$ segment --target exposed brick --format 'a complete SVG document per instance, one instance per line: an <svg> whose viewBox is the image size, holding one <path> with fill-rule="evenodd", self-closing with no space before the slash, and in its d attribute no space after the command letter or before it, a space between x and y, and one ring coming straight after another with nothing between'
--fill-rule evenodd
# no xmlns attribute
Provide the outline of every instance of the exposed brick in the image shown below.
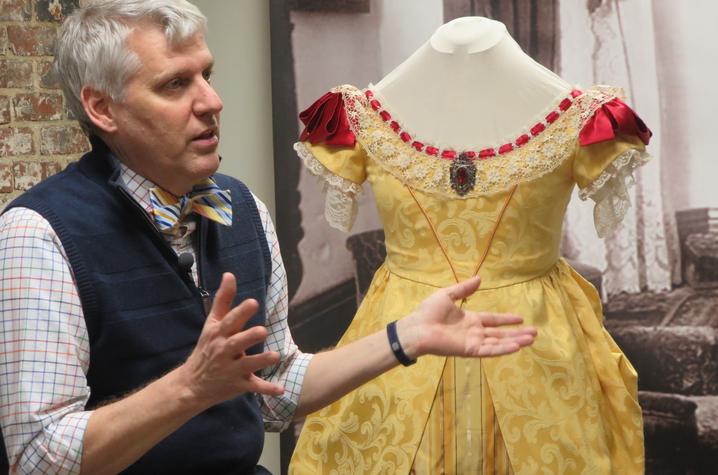
<svg viewBox="0 0 718 475"><path fill-rule="evenodd" d="M5 209L6 206L14 199L16 195L14 194L0 194L0 212Z"/></svg>
<svg viewBox="0 0 718 475"><path fill-rule="evenodd" d="M60 172L63 168L62 163L56 162L42 162L42 178L43 180L55 174Z"/></svg>
<svg viewBox="0 0 718 475"><path fill-rule="evenodd" d="M39 63L40 79L40 87L44 89L58 89L60 85L56 75L54 74L53 65L53 61L43 61Z"/></svg>
<svg viewBox="0 0 718 475"><path fill-rule="evenodd" d="M19 128L11 127L0 128L0 157L5 157L22 155L26 155L34 153L33 135L31 129L27 127L21 127Z"/></svg>
<svg viewBox="0 0 718 475"><path fill-rule="evenodd" d="M58 94L38 93L40 94L19 94L14 98L13 103L15 114L16 121L35 121L58 120L62 117L63 108L62 105L62 96Z"/></svg>
<svg viewBox="0 0 718 475"><path fill-rule="evenodd" d="M49 126L41 129L41 136L40 153L43 155L61 155L82 153L89 149L89 144L85 135L79 126L73 125L61 125L59 126Z"/></svg>
<svg viewBox="0 0 718 475"><path fill-rule="evenodd" d="M56 29L54 25L48 26L30 26L8 25L7 31L10 47L14 54L20 56L41 56L52 55L53 53L56 36Z"/></svg>
<svg viewBox="0 0 718 475"><path fill-rule="evenodd" d="M30 19L31 10L30 1L28 0L0 0L0 21L24 21Z"/></svg>
<svg viewBox="0 0 718 475"><path fill-rule="evenodd" d="M77 120L77 118L73 112L68 106L66 102L63 109L64 113L64 117L69 120Z"/></svg>
<svg viewBox="0 0 718 475"><path fill-rule="evenodd" d="M6 51L8 50L8 41L6 28L4 26L0 26L0 55L2 56L6 55Z"/></svg>
<svg viewBox="0 0 718 475"><path fill-rule="evenodd" d="M13 170L15 185L15 189L19 191L24 191L39 183L42 179L42 163L38 162L24 161L18 161L13 163Z"/></svg>
<svg viewBox="0 0 718 475"><path fill-rule="evenodd" d="M0 163L0 193L8 193L12 192L14 188L13 179L13 168L11 164L5 163Z"/></svg>
<svg viewBox="0 0 718 475"><path fill-rule="evenodd" d="M32 88L32 62L25 60L0 59L0 66L0 88Z"/></svg>
<svg viewBox="0 0 718 475"><path fill-rule="evenodd" d="M9 123L11 119L10 106L10 99L6 96L0 96L0 124L5 124Z"/></svg>
<svg viewBox="0 0 718 475"><path fill-rule="evenodd" d="M38 0L36 4L37 18L40 21L49 21L62 22L66 16L79 6L79 0Z"/></svg>

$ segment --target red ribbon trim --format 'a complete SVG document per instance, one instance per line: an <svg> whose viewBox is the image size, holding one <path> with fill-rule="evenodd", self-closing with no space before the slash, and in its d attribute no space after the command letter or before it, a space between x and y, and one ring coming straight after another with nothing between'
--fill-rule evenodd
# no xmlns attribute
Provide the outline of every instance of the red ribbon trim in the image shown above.
<svg viewBox="0 0 718 475"><path fill-rule="evenodd" d="M606 141L613 140L618 132L625 135L638 137L647 146L653 133L650 130L636 113L628 106L618 98L615 98L610 101L602 105L590 119L584 125L579 134L579 139L581 146L585 146Z"/></svg>
<svg viewBox="0 0 718 475"><path fill-rule="evenodd" d="M328 92L300 114L300 119L306 127L300 136L300 141L308 141L314 145L323 141L326 145L354 147L357 139L350 129L341 93L335 92Z"/></svg>

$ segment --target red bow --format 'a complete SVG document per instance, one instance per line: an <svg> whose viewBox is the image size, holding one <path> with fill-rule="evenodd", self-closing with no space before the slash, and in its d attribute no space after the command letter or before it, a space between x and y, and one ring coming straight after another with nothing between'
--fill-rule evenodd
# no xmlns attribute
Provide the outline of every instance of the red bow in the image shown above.
<svg viewBox="0 0 718 475"><path fill-rule="evenodd" d="M652 135L650 130L636 113L628 106L618 98L615 98L610 101L602 105L600 109L586 122L579 134L580 145L585 146L614 139L617 131L625 135L637 136L642 142L647 145Z"/></svg>
<svg viewBox="0 0 718 475"><path fill-rule="evenodd" d="M305 128L300 137L301 141L308 141L312 144L323 142L328 145L347 146L353 147L357 139L350 129L341 93L328 92L315 102L307 109L300 114L300 120L305 124Z"/></svg>

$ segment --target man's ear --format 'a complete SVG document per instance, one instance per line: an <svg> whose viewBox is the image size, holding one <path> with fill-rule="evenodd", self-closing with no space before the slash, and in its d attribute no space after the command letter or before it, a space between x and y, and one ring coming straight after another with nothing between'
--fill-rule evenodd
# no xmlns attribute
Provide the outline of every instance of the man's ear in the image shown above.
<svg viewBox="0 0 718 475"><path fill-rule="evenodd" d="M96 128L106 133L113 133L118 128L110 106L112 102L112 98L107 94L97 90L89 86L83 86L80 92L81 101L85 112Z"/></svg>

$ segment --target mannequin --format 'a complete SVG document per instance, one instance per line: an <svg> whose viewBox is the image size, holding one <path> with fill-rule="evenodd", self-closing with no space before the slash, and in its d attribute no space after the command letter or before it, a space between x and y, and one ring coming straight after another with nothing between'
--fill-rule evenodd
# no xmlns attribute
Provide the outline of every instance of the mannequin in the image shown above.
<svg viewBox="0 0 718 475"><path fill-rule="evenodd" d="M547 114L547 108L570 93L572 86L525 54L507 31L503 23L481 17L462 17L440 26L429 40L411 56L371 88L390 107L395 117L410 125L415 134L429 142L444 145L451 145L459 149L478 148L487 144L505 143L520 135L521 129Z"/></svg>
<svg viewBox="0 0 718 475"><path fill-rule="evenodd" d="M310 171L325 181L327 219L334 228L350 229L355 198L365 180L371 184L386 236L387 259L377 271L357 313L338 345L344 345L382 328L433 289L478 274L483 284L477 295L461 303L471 310L516 312L540 331L534 345L518 355L478 360L422 357L415 365L394 370L307 419L292 460L290 474L343 473L452 474L643 473L643 431L634 369L602 326L601 303L595 290L560 257L561 224L574 186L579 185L581 197L595 200L599 235L616 227L627 208L624 180L643 162L650 132L634 112L608 89L596 87L580 92L523 53L501 22L470 16L443 24L421 48L374 86L362 90L348 84L332 89L299 116L306 126L295 148Z"/></svg>

